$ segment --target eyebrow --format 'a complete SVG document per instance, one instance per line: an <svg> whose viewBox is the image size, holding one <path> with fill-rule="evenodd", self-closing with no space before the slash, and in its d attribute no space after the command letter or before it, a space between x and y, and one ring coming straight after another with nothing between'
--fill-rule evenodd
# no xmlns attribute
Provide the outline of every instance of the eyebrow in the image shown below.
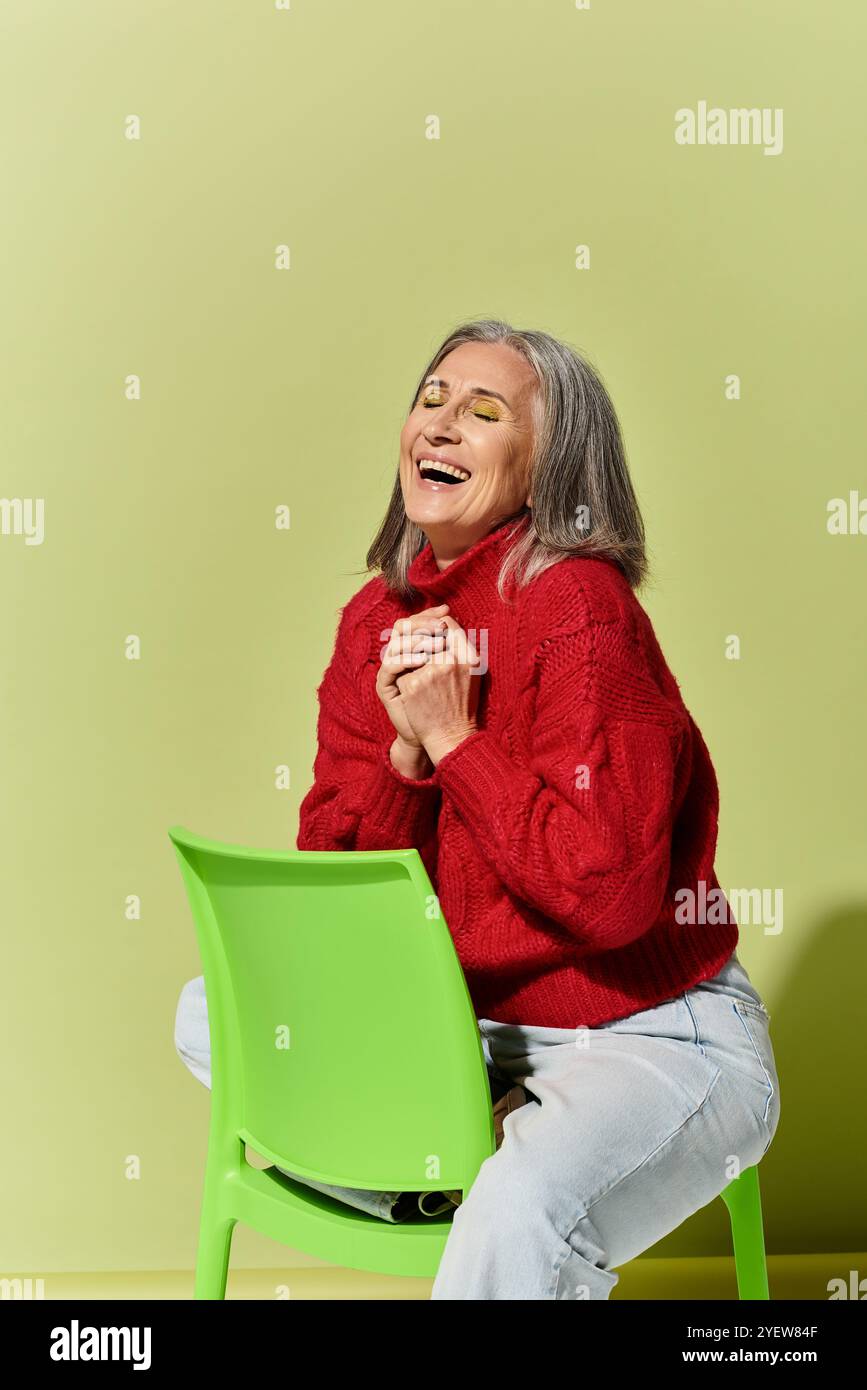
<svg viewBox="0 0 867 1390"><path fill-rule="evenodd" d="M474 386L470 388L471 394L480 394L494 397L500 400L511 409L511 407L507 399L499 393L491 389L480 386ZM444 379L434 376L430 376L423 384L423 386L431 385L444 386L448 389L448 382Z"/></svg>

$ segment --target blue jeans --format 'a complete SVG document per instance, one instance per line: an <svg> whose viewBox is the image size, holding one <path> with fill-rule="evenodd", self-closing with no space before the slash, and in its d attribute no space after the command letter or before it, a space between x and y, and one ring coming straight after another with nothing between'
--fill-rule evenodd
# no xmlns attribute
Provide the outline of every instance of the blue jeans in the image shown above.
<svg viewBox="0 0 867 1390"><path fill-rule="evenodd" d="M534 1101L505 1116L502 1147L483 1162L473 1187L456 1211L431 1294L432 1299L500 1300L607 1299L618 1278L615 1269L637 1256L718 1196L734 1177L763 1158L779 1122L780 1095L767 1011L734 952L718 975L656 1006L592 1029L552 1029L479 1019L487 1055L504 1079L524 1085Z"/></svg>

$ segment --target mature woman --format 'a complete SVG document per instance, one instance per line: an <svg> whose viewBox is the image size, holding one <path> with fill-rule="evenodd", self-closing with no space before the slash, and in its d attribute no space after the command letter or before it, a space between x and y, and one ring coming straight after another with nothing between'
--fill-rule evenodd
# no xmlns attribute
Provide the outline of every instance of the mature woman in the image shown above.
<svg viewBox="0 0 867 1390"><path fill-rule="evenodd" d="M400 437L399 470L388 511L366 561L379 570L342 610L333 657L319 689L320 714L314 784L301 805L297 847L318 850L417 847L428 869L468 982L492 1075L525 1086L531 1101L505 1117L503 1145L486 1161L454 1220L432 1292L433 1299L606 1299L619 1276L613 1272L709 1202L771 1145L781 1109L767 1010L736 955L738 928L728 910L704 910L722 897L714 869L719 794L711 759L635 593L646 573L643 528L612 403L598 376L574 350L544 333L484 320L464 325L448 336L422 374Z"/></svg>

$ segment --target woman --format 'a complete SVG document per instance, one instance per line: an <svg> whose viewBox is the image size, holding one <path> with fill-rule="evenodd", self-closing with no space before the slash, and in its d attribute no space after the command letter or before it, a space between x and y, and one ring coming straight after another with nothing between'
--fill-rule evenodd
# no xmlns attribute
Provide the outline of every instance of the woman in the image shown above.
<svg viewBox="0 0 867 1390"><path fill-rule="evenodd" d="M380 570L342 610L333 657L319 688L320 712L314 782L300 809L299 850L418 848L434 884L473 998L489 1066L503 1084L523 1084L532 1100L505 1117L502 1145L485 1163L456 1214L431 1295L435 1299L605 1299L617 1281L616 1269L674 1229L765 1153L779 1124L779 1086L764 1004L737 958L738 927L729 913L701 911L713 889L719 793L710 757L634 591L646 575L644 532L613 406L597 374L574 350L545 334L486 320L463 325L446 339L422 374L400 440L399 470L388 511L366 561Z"/></svg>

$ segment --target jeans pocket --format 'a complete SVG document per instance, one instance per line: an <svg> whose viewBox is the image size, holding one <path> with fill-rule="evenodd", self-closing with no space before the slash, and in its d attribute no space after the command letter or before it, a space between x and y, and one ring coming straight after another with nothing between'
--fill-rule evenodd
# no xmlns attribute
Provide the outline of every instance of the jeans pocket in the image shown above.
<svg viewBox="0 0 867 1390"><path fill-rule="evenodd" d="M764 1006L740 999L734 999L732 1003L745 1035L754 1062L756 1078L761 1086L762 1103L760 1117L768 1132L767 1151L776 1129L779 1117L779 1082L774 1053L769 1031L770 1015Z"/></svg>
<svg viewBox="0 0 867 1390"><path fill-rule="evenodd" d="M768 1010L763 1004L743 999L737 999L736 1001L740 1010L753 1014L765 1022L770 1022L771 1016Z"/></svg>

